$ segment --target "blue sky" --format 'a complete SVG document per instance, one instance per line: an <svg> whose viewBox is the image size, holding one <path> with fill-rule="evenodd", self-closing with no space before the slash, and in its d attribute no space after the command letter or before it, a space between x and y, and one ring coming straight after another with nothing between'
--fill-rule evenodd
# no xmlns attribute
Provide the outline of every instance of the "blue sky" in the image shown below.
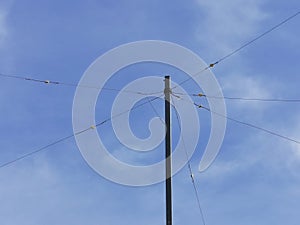
<svg viewBox="0 0 300 225"><path fill-rule="evenodd" d="M154 39L175 42L192 50L208 63L215 61L299 10L299 1L237 0L206 1L202 0L182 1L114 1L78 0L70 2L65 1L1 0L0 5L0 73L11 74L71 83L77 83L86 69L97 57L120 44L147 39ZM85 163L73 138L28 158L0 169L0 224L10 225L69 224L104 225L127 224L164 224L164 184L136 188L119 185L106 180L97 174ZM197 150L191 162L199 192L206 224L275 224L299 224L300 146L293 143L235 123L228 121L225 139L219 155L212 166L202 174L197 172L198 164L209 135L209 116L206 111L199 111L201 134ZM72 133L72 105L75 87L47 85L11 79L1 78L0 98L1 114L0 165ZM226 97L300 98L298 73L299 69L299 16L212 69ZM240 102L227 100L228 116L272 130L300 141L299 103ZM174 224L202 224L187 168L183 168L173 179ZM117 74L107 85L117 88L141 76L177 72L161 65L152 67L148 65L126 70L126 77ZM148 131L142 128L146 118L155 116L148 105L134 112L135 120L142 126L133 126L133 130L146 136ZM109 117L109 109L101 105L108 105L116 93L103 93L103 101L99 103L99 119ZM120 147L111 134L111 125L107 124L97 130L105 135L108 145ZM199 91L193 82L182 86L189 92ZM163 116L162 101L154 104L159 113ZM185 76L179 73L171 78L179 83ZM174 143L178 137L178 127L174 126ZM118 156L126 159L127 155L122 152ZM194 98L197 102L205 104L207 102Z"/></svg>

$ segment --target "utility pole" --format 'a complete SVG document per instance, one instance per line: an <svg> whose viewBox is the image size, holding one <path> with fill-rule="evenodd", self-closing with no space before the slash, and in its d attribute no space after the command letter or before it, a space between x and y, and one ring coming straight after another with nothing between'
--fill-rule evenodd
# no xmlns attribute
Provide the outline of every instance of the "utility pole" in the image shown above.
<svg viewBox="0 0 300 225"><path fill-rule="evenodd" d="M165 97L165 118L166 128L165 149L165 160L166 180L166 225L172 225L172 184L171 177L172 179L171 166L171 134L170 113L170 96L171 92L170 85L170 76L165 76L165 87L164 91Z"/></svg>

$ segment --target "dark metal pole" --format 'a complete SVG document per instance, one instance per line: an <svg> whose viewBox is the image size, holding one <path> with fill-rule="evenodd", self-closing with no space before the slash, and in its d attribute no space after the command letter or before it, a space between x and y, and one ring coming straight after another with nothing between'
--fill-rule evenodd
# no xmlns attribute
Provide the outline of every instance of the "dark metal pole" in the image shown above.
<svg viewBox="0 0 300 225"><path fill-rule="evenodd" d="M166 212L166 225L172 225L172 183L171 179L172 175L171 170L171 139L170 108L170 95L171 91L170 86L170 76L165 76L165 88L164 92L165 96L165 113L166 133L165 148L166 148L165 152L166 164Z"/></svg>

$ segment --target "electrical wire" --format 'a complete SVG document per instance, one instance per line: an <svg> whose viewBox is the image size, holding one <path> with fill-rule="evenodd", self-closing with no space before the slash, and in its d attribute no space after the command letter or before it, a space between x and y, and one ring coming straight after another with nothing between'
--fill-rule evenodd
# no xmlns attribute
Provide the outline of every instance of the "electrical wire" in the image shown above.
<svg viewBox="0 0 300 225"><path fill-rule="evenodd" d="M250 123L241 121L220 113L213 111L207 107L204 106L191 101L186 99L184 99L178 96L174 95L172 95L182 100L194 105L195 106L199 108L202 108L208 111L221 117L225 118L234 122L237 123L250 127L255 129L260 130L264 132L283 139L293 142L297 144L300 144L300 141L297 140L280 134L275 132L258 126Z"/></svg>
<svg viewBox="0 0 300 225"><path fill-rule="evenodd" d="M228 58L235 54L244 48L248 46L254 42L260 39L271 32L283 25L300 14L300 11L299 11L294 14L290 16L274 26L264 32L255 38L247 42L238 48L226 55L221 58L214 63L213 64L215 65Z"/></svg>
<svg viewBox="0 0 300 225"><path fill-rule="evenodd" d="M204 72L210 68L212 68L217 64L221 62L235 54L246 47L273 31L286 23L300 14L300 10L294 14L290 16L276 25L267 30L253 39L247 42L238 48L231 52L221 58L203 69L192 76L181 82L177 85L171 89L175 89L179 86L185 83ZM1 73L0 72L0 76L10 78L20 79L29 81L42 83L49 84L72 86L77 87L91 88L100 89L97 87L85 85L81 85L69 83L60 82L56 81L44 80L36 79L28 77L19 76L15 75L9 75ZM151 93L146 93L138 92L127 90L123 90L123 92L133 93L143 95L148 95L157 94L157 92ZM111 88L101 88L100 90L120 91L122 90Z"/></svg>
<svg viewBox="0 0 300 225"><path fill-rule="evenodd" d="M238 48L226 55L221 58L194 75L193 77L198 75L202 73L208 69L213 67L217 64L221 62L230 57L251 44L278 28L286 23L300 14L300 11L299 11L284 20L261 34L255 38L247 42ZM78 87L93 88L100 89L96 87L74 84L55 81L35 79L33 78L11 75L0 73L0 76L10 78L20 79L35 82L57 85L61 84L62 85ZM201 107L211 112L220 115L218 116L223 116L232 121L246 125L250 127L258 129L293 142L300 144L300 142L296 140L287 137L254 125L236 120L232 118L213 112L209 109L202 106ZM34 151L26 154L16 159L6 163L0 165L0 168L6 166L29 156L44 150L51 146L61 142L72 137L78 134L74 134L60 139L52 143ZM144 93L131 91L123 90L124 92L128 92L137 94L146 95L157 94L155 93ZM278 99L264 99L266 100L260 99L251 99L256 101L278 101ZM173 87L172 90L186 82L192 79L191 77L181 82L176 86ZM121 90L110 88L101 88L100 90L122 91ZM246 100L245 98L229 98L227 99ZM285 100L281 99L280 101L295 102L295 100ZM85 132L90 129L89 127ZM129 110L133 110L135 107ZM195 105L200 106L194 103ZM153 98L156 99L158 98Z"/></svg>
<svg viewBox="0 0 300 225"><path fill-rule="evenodd" d="M85 132L93 128L91 128L91 127L87 129L86 129L71 135L64 137L53 142L49 144L31 152L25 154L17 158L0 165L0 169L14 163L30 156L43 151L49 148L50 147L67 140L75 136Z"/></svg>
<svg viewBox="0 0 300 225"><path fill-rule="evenodd" d="M260 127L256 125L254 125L250 123L241 121L225 115L221 114L217 112L215 112L204 106L194 103L193 104L199 108L202 108L210 112L219 116L227 119L236 123L237 123L253 128L278 137L297 144L300 144L300 141L293 139L289 137L285 136L273 131Z"/></svg>
<svg viewBox="0 0 300 225"><path fill-rule="evenodd" d="M237 97L225 97L211 96L206 97L209 98L221 99L223 98L229 100L236 100L249 101L253 101L270 102L281 102L292 103L296 103L300 102L300 99L283 99L277 98L279 99L273 98L253 98Z"/></svg>
<svg viewBox="0 0 300 225"><path fill-rule="evenodd" d="M200 93L198 94L194 94L182 93L172 92L175 94L183 96L186 95L198 97L202 97L216 99L236 100L245 101L254 101L271 102L283 102L292 103L296 103L300 102L300 99L292 99L274 98L254 98L238 97L216 96L208 96L204 94Z"/></svg>
<svg viewBox="0 0 300 225"><path fill-rule="evenodd" d="M182 138L183 144L187 160L188 168L192 183L195 194L196 199L200 214L203 225L206 225L202 208L200 201L200 200L197 187L195 182L193 173L189 157L188 158L188 154L185 142L183 138L182 136ZM171 94L171 98L174 105L171 104L174 109L178 123L179 129L181 134L181 126L179 117L178 113L176 109L175 103ZM149 105L150 104L153 111L157 117L159 117L163 125L165 125L165 123L161 118L158 112L155 108L151 101L149 101Z"/></svg>
<svg viewBox="0 0 300 225"><path fill-rule="evenodd" d="M266 35L280 27L286 23L300 14L300 11L298 11L274 26L270 28L253 39L240 46L240 47L227 54L219 59L213 63L210 64L202 70L190 77L185 80L184 80L177 85L172 88L174 89L181 85L185 83L204 72L210 68L212 68L216 65L232 56L248 46L260 39Z"/></svg>
<svg viewBox="0 0 300 225"><path fill-rule="evenodd" d="M0 165L0 169L17 162L30 156L34 155L38 153L46 150L50 147L62 142L66 141L66 140L86 132L90 130L100 126L113 119L114 118L118 117L128 112L136 109L146 104L152 103L154 101L162 97L163 95L150 99L148 99L148 101L141 103L135 106L130 109L124 111L110 117L95 125L90 126L90 127L78 132L59 139L53 142L38 149L27 153L21 156L9 161L4 163Z"/></svg>
<svg viewBox="0 0 300 225"><path fill-rule="evenodd" d="M189 81L195 77L201 74L207 70L211 67L215 66L213 64L209 64L211 65L206 67L205 68L198 72L194 74L190 77L182 81L176 85L172 88L170 89L173 90L185 83Z"/></svg>
<svg viewBox="0 0 300 225"><path fill-rule="evenodd" d="M202 208L198 191L195 181L194 176L191 165L184 138L181 136L186 157L188 168L192 183L195 194L196 199L199 210L199 211L203 225L206 225L204 214ZM172 106L174 109L176 116L179 128L180 136L182 132L180 121L180 119L178 113L176 109L176 105L172 94L171 97L173 104Z"/></svg>
<svg viewBox="0 0 300 225"><path fill-rule="evenodd" d="M166 125L165 122L161 117L158 112L155 108L151 101L150 100L148 96L147 99L151 107L155 114L160 120L164 126Z"/></svg>
<svg viewBox="0 0 300 225"><path fill-rule="evenodd" d="M102 87L104 88L99 88L95 86L83 85L75 84L71 83L67 83L63 82L46 80L37 79L29 77L13 75L11 75L0 73L1 78L2 77L18 79L28 81L39 83L55 85L60 85L76 87L88 88L107 91L112 91L129 93L147 96L157 94L163 93L162 92L155 92L147 93L136 91L127 90L123 90L112 88Z"/></svg>

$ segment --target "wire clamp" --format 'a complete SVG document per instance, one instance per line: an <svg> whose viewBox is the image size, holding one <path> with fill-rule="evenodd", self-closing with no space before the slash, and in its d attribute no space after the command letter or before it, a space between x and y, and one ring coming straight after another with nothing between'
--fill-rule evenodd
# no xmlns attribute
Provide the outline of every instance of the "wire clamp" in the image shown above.
<svg viewBox="0 0 300 225"><path fill-rule="evenodd" d="M213 68L215 65L219 63L219 61L218 61L214 63L211 63L209 66L209 68Z"/></svg>
<svg viewBox="0 0 300 225"><path fill-rule="evenodd" d="M171 88L165 88L164 90L164 94L166 94L170 93L170 95L173 95Z"/></svg>

